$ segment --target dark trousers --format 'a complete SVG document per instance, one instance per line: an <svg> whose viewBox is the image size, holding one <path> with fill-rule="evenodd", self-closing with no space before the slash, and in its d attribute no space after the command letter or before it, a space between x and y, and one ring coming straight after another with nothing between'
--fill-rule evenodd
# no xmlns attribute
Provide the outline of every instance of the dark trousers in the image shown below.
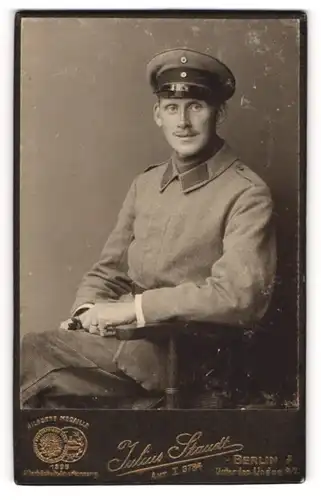
<svg viewBox="0 0 321 500"><path fill-rule="evenodd" d="M110 402L111 407L118 407L117 401L135 399L149 394L143 387L120 369L117 363L117 357L121 349L121 342L114 337L102 337L82 331L73 331L56 330L40 333L28 333L21 339L20 368L21 404L22 408L43 407L59 407L58 401L63 401L62 405L69 407L78 407L78 401L87 401L88 406L99 406L99 402L107 398Z"/></svg>

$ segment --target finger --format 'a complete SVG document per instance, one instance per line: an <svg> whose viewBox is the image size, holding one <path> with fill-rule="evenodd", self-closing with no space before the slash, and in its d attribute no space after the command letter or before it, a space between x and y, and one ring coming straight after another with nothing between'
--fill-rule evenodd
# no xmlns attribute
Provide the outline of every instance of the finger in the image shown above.
<svg viewBox="0 0 321 500"><path fill-rule="evenodd" d="M106 323L106 321L102 321L102 319L99 324L99 331L101 336L104 337L111 336L115 335L115 330L110 323Z"/></svg>
<svg viewBox="0 0 321 500"><path fill-rule="evenodd" d="M105 327L105 329L100 331L100 336L103 337L111 337L116 335L116 334L115 330L114 330L109 327L106 329Z"/></svg>
<svg viewBox="0 0 321 500"><path fill-rule="evenodd" d="M89 328L89 333L94 334L98 334L100 333L98 327L95 325L90 325Z"/></svg>
<svg viewBox="0 0 321 500"><path fill-rule="evenodd" d="M66 320L61 323L59 328L63 330L69 330L70 322L70 320Z"/></svg>
<svg viewBox="0 0 321 500"><path fill-rule="evenodd" d="M103 334L108 325L108 324L105 319L99 318L98 325L98 327L100 334Z"/></svg>

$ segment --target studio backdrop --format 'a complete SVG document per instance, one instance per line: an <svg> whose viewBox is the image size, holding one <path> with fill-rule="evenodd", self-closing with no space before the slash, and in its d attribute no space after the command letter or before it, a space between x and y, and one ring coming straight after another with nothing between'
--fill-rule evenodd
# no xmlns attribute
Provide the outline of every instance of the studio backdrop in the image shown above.
<svg viewBox="0 0 321 500"><path fill-rule="evenodd" d="M55 328L67 317L81 277L97 259L104 243L114 225L125 195L134 177L150 164L165 160L170 153L160 132L153 121L152 111L154 98L145 77L146 64L154 54L168 48L184 46L209 53L221 59L233 70L237 80L236 93L229 103L226 116L218 131L236 151L241 159L260 175L270 185L275 204L275 217L278 229L278 270L274 298L265 320L266 332L256 346L257 370L267 389L277 391L290 401L295 400L297 359L297 344L298 206L300 141L299 104L299 32L297 20L178 19L120 18L27 18L22 20L21 50L20 205L20 292L21 334Z"/></svg>

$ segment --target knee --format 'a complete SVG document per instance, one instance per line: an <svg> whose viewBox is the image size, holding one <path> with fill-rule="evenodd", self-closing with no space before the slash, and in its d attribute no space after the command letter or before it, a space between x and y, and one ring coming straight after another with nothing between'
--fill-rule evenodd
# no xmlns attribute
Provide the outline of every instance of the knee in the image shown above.
<svg viewBox="0 0 321 500"><path fill-rule="evenodd" d="M44 332L30 332L24 335L21 339L21 349L23 350L27 349L28 350L33 349L37 350L40 347L45 346L51 343L52 343L54 336L53 337L53 332L49 332L48 331Z"/></svg>

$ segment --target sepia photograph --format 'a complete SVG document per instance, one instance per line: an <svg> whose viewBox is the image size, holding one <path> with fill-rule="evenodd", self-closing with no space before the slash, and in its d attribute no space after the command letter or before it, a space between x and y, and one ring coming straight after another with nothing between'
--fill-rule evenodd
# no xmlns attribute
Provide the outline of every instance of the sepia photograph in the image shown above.
<svg viewBox="0 0 321 500"><path fill-rule="evenodd" d="M34 458L46 463L67 464L76 461L71 441L81 459L88 447L84 432L71 427L54 427L61 415L103 415L122 420L129 430L133 412L150 424L164 415L200 422L231 409L235 419L261 413L266 422L276 409L281 419L296 414L296 431L302 435L305 331L304 249L305 227L305 89L303 13L249 14L185 12L181 14L47 13L29 11L16 16L15 123L16 254L15 409L22 434L21 419L31 428L42 415L57 415L33 437ZM302 472L287 473L279 467L278 481L293 482L301 480ZM250 463L262 466L262 474L249 474L248 480L273 480L264 468L274 462ZM246 445L224 443L222 456L242 449ZM125 469L113 458L107 468L110 473ZM173 426L177 442L187 444ZM287 447L283 458L293 454ZM259 455L275 456L276 451Z"/></svg>

